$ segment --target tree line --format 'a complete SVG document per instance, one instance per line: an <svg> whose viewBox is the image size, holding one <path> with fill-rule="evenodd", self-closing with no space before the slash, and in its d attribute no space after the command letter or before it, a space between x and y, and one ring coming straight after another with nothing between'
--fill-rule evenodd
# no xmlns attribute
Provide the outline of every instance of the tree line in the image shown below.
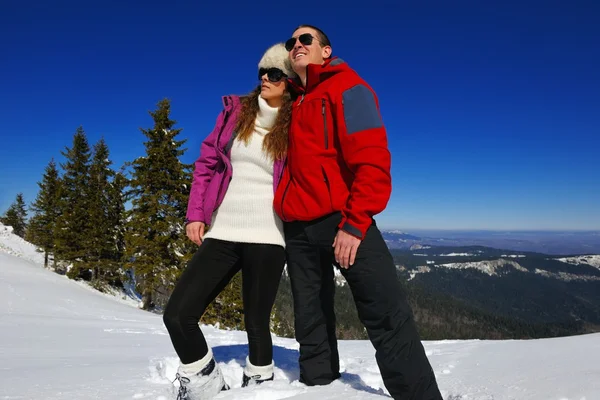
<svg viewBox="0 0 600 400"><path fill-rule="evenodd" d="M74 279L88 280L95 288L105 291L111 287L122 287L128 282L134 282L136 291L141 295L141 308L148 310L162 307L197 246L186 238L184 224L193 166L182 161L186 139L180 139L181 128L175 128L176 121L171 118L171 104L167 98L158 102L156 109L149 112L154 126L143 129L145 153L117 168L112 163L108 146L103 137L91 146L83 127L77 127L70 146L61 151L63 157L58 164L53 156L38 183L39 190L28 211L22 193L18 193L15 201L1 217L0 222L13 227L13 232L34 244L44 254L45 266Z"/></svg>

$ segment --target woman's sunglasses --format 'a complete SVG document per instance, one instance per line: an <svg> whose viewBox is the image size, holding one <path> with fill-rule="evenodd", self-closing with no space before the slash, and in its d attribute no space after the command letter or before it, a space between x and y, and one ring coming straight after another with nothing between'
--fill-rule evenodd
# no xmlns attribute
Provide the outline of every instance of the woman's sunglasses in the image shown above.
<svg viewBox="0 0 600 400"><path fill-rule="evenodd" d="M278 68L273 67L271 68L260 68L258 73L258 77L260 81L264 75L267 74L268 80L271 82L275 83L281 81L282 79L287 77L287 76L283 71Z"/></svg>
<svg viewBox="0 0 600 400"><path fill-rule="evenodd" d="M297 40L299 40L301 44L307 46L312 44L314 37L309 33L305 33L300 35L296 38L293 37L289 39L285 42L285 47L288 52L292 50L296 44Z"/></svg>

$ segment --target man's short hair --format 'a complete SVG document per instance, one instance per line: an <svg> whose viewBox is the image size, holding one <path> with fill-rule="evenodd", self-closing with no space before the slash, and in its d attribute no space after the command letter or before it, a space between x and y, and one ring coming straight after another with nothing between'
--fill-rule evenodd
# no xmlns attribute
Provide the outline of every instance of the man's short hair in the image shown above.
<svg viewBox="0 0 600 400"><path fill-rule="evenodd" d="M331 46L331 43L329 39L325 33L319 28L315 26L306 24L305 24L298 26L294 31L299 29L302 28L309 28L315 30L317 33L318 39L322 46Z"/></svg>

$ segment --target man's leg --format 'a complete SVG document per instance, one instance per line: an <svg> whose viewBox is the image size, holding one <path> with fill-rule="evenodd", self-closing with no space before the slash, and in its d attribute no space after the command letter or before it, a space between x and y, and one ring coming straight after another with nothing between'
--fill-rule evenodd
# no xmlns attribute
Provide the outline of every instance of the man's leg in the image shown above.
<svg viewBox="0 0 600 400"><path fill-rule="evenodd" d="M358 249L355 263L347 269L340 269L351 289L360 319L366 328L370 339L376 350L376 358L385 386L395 400L442 400L437 384L434 373L427 358L415 325L412 312L399 282L391 254L377 227L373 223Z"/></svg>
<svg viewBox="0 0 600 400"><path fill-rule="evenodd" d="M328 322L320 299L327 297L330 289L323 291L323 279L332 275L323 276L324 269L321 265L321 254L319 247L310 243L301 223L287 223L286 228L286 244L287 266L291 284L294 303L295 337L300 345L300 381L310 386L329 384L339 376L339 369L332 370L332 365L339 365L337 360L332 360L332 356L337 358L337 349L333 352L330 343ZM327 266L332 270L331 261Z"/></svg>
<svg viewBox="0 0 600 400"><path fill-rule="evenodd" d="M340 378L339 369L339 356L336 329L335 302L335 289L336 285L335 281L334 272L333 257L330 251L324 250L320 250L320 264L322 269L321 292L320 291L321 307L325 316L329 346L331 352L330 361L334 379Z"/></svg>

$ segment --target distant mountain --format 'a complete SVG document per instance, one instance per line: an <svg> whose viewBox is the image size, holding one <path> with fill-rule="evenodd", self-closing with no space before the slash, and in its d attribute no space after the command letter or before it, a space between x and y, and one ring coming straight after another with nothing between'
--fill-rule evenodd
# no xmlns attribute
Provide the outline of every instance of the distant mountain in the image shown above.
<svg viewBox="0 0 600 400"><path fill-rule="evenodd" d="M534 252L549 254L589 254L600 253L600 231L575 232L571 231L558 232L540 231L447 231L424 230L409 233L385 230L381 233L391 249L409 249L412 245L431 246L481 246L504 249L515 251Z"/></svg>
<svg viewBox="0 0 600 400"><path fill-rule="evenodd" d="M513 339L563 336L600 331L600 255L552 255L541 253L499 249L482 246L433 246L413 243L410 249L391 249L397 271L415 315L420 332L425 339ZM338 271L336 278L338 288L336 292L336 310L339 337L347 339L365 338L366 334L358 320L351 293L343 277ZM278 310L286 310L286 316L279 315L283 325L287 325L284 334L293 334L291 297L288 280L284 273L277 305Z"/></svg>
<svg viewBox="0 0 600 400"><path fill-rule="evenodd" d="M407 287L419 292L425 298L451 298L467 310L474 311L511 322L506 326L514 325L515 332L528 333L524 336L573 334L600 330L600 255L569 255L559 256L530 252L514 252L480 246L451 247L432 246L415 250L391 250L400 275L407 283Z"/></svg>
<svg viewBox="0 0 600 400"><path fill-rule="evenodd" d="M400 243L405 243L409 241L418 241L422 240L420 237L396 230L397 231L384 231L384 238L386 242L393 243L397 242Z"/></svg>

